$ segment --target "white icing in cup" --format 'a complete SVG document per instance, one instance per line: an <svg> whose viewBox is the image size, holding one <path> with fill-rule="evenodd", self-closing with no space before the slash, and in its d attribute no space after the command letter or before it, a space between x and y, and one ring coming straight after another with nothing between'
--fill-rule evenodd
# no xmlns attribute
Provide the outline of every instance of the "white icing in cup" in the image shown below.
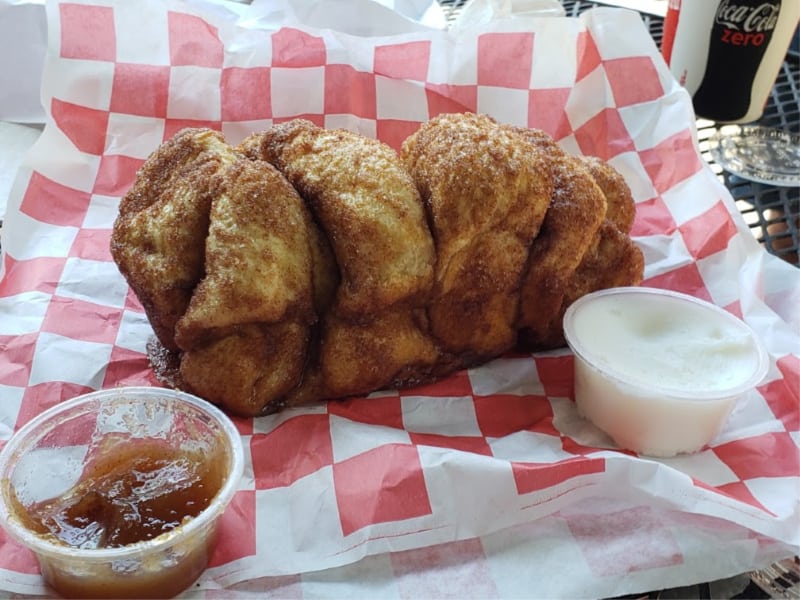
<svg viewBox="0 0 800 600"><path fill-rule="evenodd" d="M578 412L608 434L621 447L646 455L663 457L698 451L717 436L739 398L762 380L768 370L768 356L760 340L744 322L717 306L681 293L645 287L621 287L591 293L574 302L564 314L565 339L575 356L575 399Z"/></svg>

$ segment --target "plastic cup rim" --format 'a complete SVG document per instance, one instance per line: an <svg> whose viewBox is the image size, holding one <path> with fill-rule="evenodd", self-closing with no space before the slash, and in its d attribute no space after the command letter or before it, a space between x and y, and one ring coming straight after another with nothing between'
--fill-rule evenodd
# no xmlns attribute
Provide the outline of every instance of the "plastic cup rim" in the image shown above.
<svg viewBox="0 0 800 600"><path fill-rule="evenodd" d="M3 483L0 493L0 524L15 540L29 548L38 555L98 562L129 559L158 552L194 535L210 525L220 516L238 488L244 465L243 451L239 432L229 417L214 405L194 395L174 389L145 386L127 386L98 390L80 395L52 406L29 421L14 434L0 451L0 468L4 471L9 461L33 432L43 424L76 407L106 397L145 396L160 397L190 405L195 409L210 416L219 426L230 447L230 459L231 467L221 487L206 508L199 514L178 527L151 539L113 548L84 549L53 542L25 527L9 512L5 497L5 472L0 472L0 479Z"/></svg>
<svg viewBox="0 0 800 600"><path fill-rule="evenodd" d="M618 383L638 389L647 389L648 393L662 395L678 400L709 402L738 396L755 387L767 374L769 367L768 353L761 339L747 323L717 305L682 292L645 286L622 286L588 293L572 303L565 312L563 319L564 334L569 348L575 356L597 372ZM630 378L612 368L598 365L576 335L572 327L575 314L586 304L599 297L631 294L665 298L681 302L689 302L702 309L712 311L722 317L727 321L749 334L757 355L757 364L751 375L741 382L724 389L704 390L690 390L647 384Z"/></svg>

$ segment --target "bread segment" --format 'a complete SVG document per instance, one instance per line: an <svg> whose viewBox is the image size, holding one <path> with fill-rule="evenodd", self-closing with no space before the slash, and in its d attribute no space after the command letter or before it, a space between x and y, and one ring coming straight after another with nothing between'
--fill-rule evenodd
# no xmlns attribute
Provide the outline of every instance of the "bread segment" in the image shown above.
<svg viewBox="0 0 800 600"><path fill-rule="evenodd" d="M643 256L629 235L636 205L622 176L599 158L569 156L543 131L503 125L484 115L456 114L433 118L405 141L399 154L381 142L344 130L326 130L299 118L253 134L233 149L216 131L185 129L151 154L121 204L111 239L112 256L142 303L158 340L147 345L152 364L161 382L197 394L235 414L253 416L277 411L289 406L426 383L515 349L544 350L564 345L561 320L567 307L583 294L606 287L639 284L643 271Z"/></svg>

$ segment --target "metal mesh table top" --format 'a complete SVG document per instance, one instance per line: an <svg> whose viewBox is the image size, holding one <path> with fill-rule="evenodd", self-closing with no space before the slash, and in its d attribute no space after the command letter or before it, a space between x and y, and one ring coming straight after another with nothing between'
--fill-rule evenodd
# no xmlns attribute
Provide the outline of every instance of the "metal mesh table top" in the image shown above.
<svg viewBox="0 0 800 600"><path fill-rule="evenodd" d="M800 266L800 188L775 186L750 181L723 170L708 153L708 139L719 129L714 122L700 119L697 123L699 144L702 156L730 191L740 212L755 238L761 242L767 251L795 265ZM769 99L763 116L757 124L778 128L794 134L800 134L800 52L796 35L792 47L787 55ZM640 13L644 23L659 48L663 35L664 19L660 16L646 13ZM585 11L604 4L600 2L582 0L561 0L567 16L576 16ZM454 20L468 0L439 0L449 22Z"/></svg>

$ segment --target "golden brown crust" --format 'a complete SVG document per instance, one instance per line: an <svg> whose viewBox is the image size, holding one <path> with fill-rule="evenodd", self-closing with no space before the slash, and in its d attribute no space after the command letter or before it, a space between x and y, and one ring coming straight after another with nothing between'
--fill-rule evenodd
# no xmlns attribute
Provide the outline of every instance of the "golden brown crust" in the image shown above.
<svg viewBox="0 0 800 600"><path fill-rule="evenodd" d="M405 141L400 157L386 145L345 130L325 130L298 119L252 135L232 150L217 132L185 129L151 155L122 203L112 237L112 255L141 301L160 341L147 344L154 370L164 383L193 392L239 415L260 415L297 404L369 393L380 388L413 386L490 359L518 345L541 350L564 344L560 318L571 302L594 289L641 282L643 255L628 235L636 207L622 175L600 159L571 157L544 132L500 124L486 116L463 114L433 118Z"/></svg>
<svg viewBox="0 0 800 600"><path fill-rule="evenodd" d="M434 259L433 245L416 188L393 150L384 144L346 130L324 130L305 120L294 120L274 127L263 133L260 145L261 157L275 165L301 193L330 242L341 276L336 302L336 313L355 320L409 300L413 305L423 303L431 287Z"/></svg>
<svg viewBox="0 0 800 600"><path fill-rule="evenodd" d="M593 178L605 195L607 205L606 218L612 222L618 230L626 234L630 232L635 218L635 205L630 189L621 174L609 164L596 157L586 156L580 158L589 171Z"/></svg>
<svg viewBox="0 0 800 600"><path fill-rule="evenodd" d="M303 198L303 220L307 229L311 251L314 306L318 314L324 314L334 302L337 289L341 279L337 263L329 239L320 229L310 210ZM236 153L250 160L261 161L265 159L262 147L265 137L264 132L257 132L249 135L235 148Z"/></svg>
<svg viewBox="0 0 800 600"><path fill-rule="evenodd" d="M643 254L636 244L611 221L607 219L601 226L598 243L585 256L568 286L565 296L564 309L574 301L586 294L594 291L613 287L637 285L641 283L644 264Z"/></svg>
<svg viewBox="0 0 800 600"><path fill-rule="evenodd" d="M274 412L283 406L283 399L297 384L305 367L308 327L290 321L267 326L247 325L239 328L198 348L180 354L180 377L185 389L214 403L219 404L232 413L249 416Z"/></svg>
<svg viewBox="0 0 800 600"><path fill-rule="evenodd" d="M236 158L219 133L204 129L185 129L159 147L141 168L131 189L122 199L112 233L110 247L112 256L142 304L158 338L165 347L175 351L178 347L174 339L174 326L186 310L195 286L202 276L204 268L204 249L211 203L217 192L220 173Z"/></svg>
<svg viewBox="0 0 800 600"><path fill-rule="evenodd" d="M210 223L205 246L205 276L196 287L186 312L176 324L175 339L181 351L180 378L188 389L237 413L251 415L260 413L295 387L305 365L310 326L316 319L313 303L312 276L312 251L304 203L292 186L268 163L239 158L224 171L210 211Z"/></svg>
<svg viewBox="0 0 800 600"><path fill-rule="evenodd" d="M521 307L519 323L521 345L531 349L546 349L558 345L551 334L553 330L561 330L561 309L568 285L585 254L594 242L606 213L606 200L601 190L580 160L564 152L551 140L536 130L518 130L519 134L527 136L548 158L554 184L553 196L539 235L531 246L528 266L521 292Z"/></svg>
<svg viewBox="0 0 800 600"><path fill-rule="evenodd" d="M303 202L292 186L270 165L261 161L238 160L222 173L218 193L212 203L208 233L205 246L205 276L196 287L185 313L176 325L175 338L181 350L190 350L205 339L217 337L233 327L253 323L273 323L288 321L309 324L315 321L312 292L312 259L308 228L305 223Z"/></svg>
<svg viewBox="0 0 800 600"><path fill-rule="evenodd" d="M321 373L329 397L341 397L356 394L365 394L384 387L394 380L401 379L405 373L427 369L439 359L439 352L431 339L421 330L410 308L400 307L384 313L372 321L359 323L338 318L332 314L325 322L321 350Z"/></svg>
<svg viewBox="0 0 800 600"><path fill-rule="evenodd" d="M523 292L520 343L528 349L543 350L563 346L565 342L561 323L567 307L582 295L600 289L625 285L637 285L641 282L644 265L642 252L630 239L628 234L635 218L635 204L629 188L621 174L610 165L596 157L574 157L567 154L541 131L520 129L520 133L528 138L542 151L550 155L555 183L554 198L539 237L532 245L530 267Z"/></svg>
<svg viewBox="0 0 800 600"><path fill-rule="evenodd" d="M404 143L401 154L423 197L436 246L436 266L434 295L429 304L430 330L445 350L470 357L469 361L496 355L511 348L515 342L520 287L531 243L538 233L552 195L552 178L544 160L525 139L485 115L455 114L437 117L425 124Z"/></svg>
<svg viewBox="0 0 800 600"><path fill-rule="evenodd" d="M299 388L293 391L287 403L365 393L386 386L410 371L426 368L438 360L438 351L430 338L411 316L415 306L424 306L432 285L434 249L417 189L394 151L384 144L344 130L324 130L307 121L297 120L272 127L258 136L250 136L237 149L243 155L265 159L275 165L301 193L318 224L320 248L329 243L330 252L323 248L320 255L330 262L321 268L318 279L327 291L320 294L324 299L335 288L335 302L317 302L320 309L319 348ZM325 275L334 267L341 280Z"/></svg>

